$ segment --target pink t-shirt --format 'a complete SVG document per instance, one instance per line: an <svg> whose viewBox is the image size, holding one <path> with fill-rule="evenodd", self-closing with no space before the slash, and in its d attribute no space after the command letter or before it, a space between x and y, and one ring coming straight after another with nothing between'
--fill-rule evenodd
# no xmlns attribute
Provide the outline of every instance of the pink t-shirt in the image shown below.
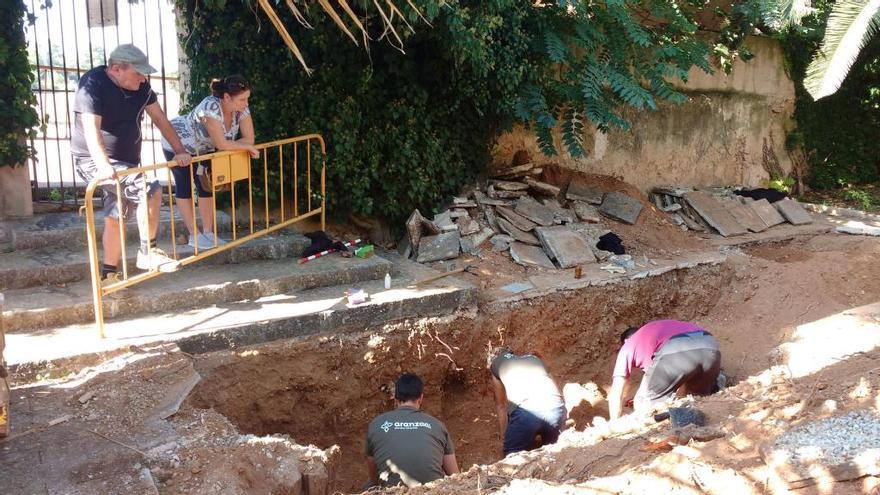
<svg viewBox="0 0 880 495"><path fill-rule="evenodd" d="M618 354L614 370L613 376L628 378L635 367L645 370L651 366L655 352L667 342L671 337L679 334L702 330L700 326L689 322L674 320L659 320L650 322L639 328L623 345Z"/></svg>

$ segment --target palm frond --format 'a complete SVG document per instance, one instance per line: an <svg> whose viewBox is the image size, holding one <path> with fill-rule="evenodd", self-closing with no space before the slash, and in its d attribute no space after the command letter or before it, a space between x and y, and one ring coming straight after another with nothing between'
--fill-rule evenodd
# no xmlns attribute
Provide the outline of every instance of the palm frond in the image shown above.
<svg viewBox="0 0 880 495"><path fill-rule="evenodd" d="M832 94L838 90L860 52L880 27L878 16L880 9L880 0L839 0L834 5L828 21L822 47L808 67L804 81L804 86L811 95L816 100Z"/></svg>

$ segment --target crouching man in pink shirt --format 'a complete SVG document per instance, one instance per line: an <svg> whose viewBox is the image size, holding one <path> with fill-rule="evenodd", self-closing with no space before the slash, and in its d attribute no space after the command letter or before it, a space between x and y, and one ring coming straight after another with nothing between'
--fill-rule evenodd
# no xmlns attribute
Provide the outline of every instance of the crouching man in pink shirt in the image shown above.
<svg viewBox="0 0 880 495"><path fill-rule="evenodd" d="M629 398L631 390L629 378L633 367L644 370L644 376L633 400L636 411L646 409L673 396L680 397L690 394L697 395L710 395L718 390L717 382L721 364L721 357L718 341L708 332L699 326L688 322L673 320L660 320L650 322L639 328L631 327L621 334L621 345L614 368L612 385L608 397L610 421L620 418L625 396Z"/></svg>

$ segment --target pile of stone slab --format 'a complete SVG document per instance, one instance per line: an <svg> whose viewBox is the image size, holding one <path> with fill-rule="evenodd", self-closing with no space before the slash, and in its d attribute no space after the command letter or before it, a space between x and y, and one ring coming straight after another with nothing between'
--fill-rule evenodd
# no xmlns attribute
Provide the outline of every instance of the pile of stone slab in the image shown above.
<svg viewBox="0 0 880 495"><path fill-rule="evenodd" d="M771 203L766 199L756 199L736 195L733 188L718 188L696 189L685 187L656 187L650 197L656 206L670 215L671 219L684 230L717 233L725 237L741 235L751 232L758 233L786 222L795 225L804 225L812 222L812 218L797 201L787 198Z"/></svg>
<svg viewBox="0 0 880 495"><path fill-rule="evenodd" d="M518 264L563 269L607 259L613 254L595 247L601 237L610 232L602 223L608 219L634 224L642 209L642 201L619 192L606 193L576 180L563 189L536 179L541 170L528 163L504 170L481 185L454 199L450 208L427 219L416 209L407 221L407 233L399 245L401 254L423 263L452 259L463 253L478 256L483 254L481 246L488 240L494 252L506 252Z"/></svg>

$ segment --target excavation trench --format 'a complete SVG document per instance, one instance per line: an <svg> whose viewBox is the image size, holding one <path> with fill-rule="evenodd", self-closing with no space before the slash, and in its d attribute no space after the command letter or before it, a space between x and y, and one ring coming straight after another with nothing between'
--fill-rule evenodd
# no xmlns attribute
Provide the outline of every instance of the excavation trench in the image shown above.
<svg viewBox="0 0 880 495"><path fill-rule="evenodd" d="M201 356L196 365L203 378L188 400L196 408L213 408L231 420L243 434L288 434L296 443L324 448L339 445L343 456L331 488L345 493L357 492L367 478L363 455L366 426L374 416L392 407L387 390L402 371L418 372L426 384L424 409L444 421L453 437L460 466L490 463L500 458L500 444L485 364L486 347L502 342L516 351L540 354L560 385L593 383L603 390L608 385L619 332L626 326L657 318L697 319L705 315L734 277L734 271L724 264L667 273L658 277L562 293L506 305L482 305L478 310L443 318L417 320L295 342L290 341ZM570 415L579 430L595 415L607 415L607 405L594 397L574 408Z"/></svg>

